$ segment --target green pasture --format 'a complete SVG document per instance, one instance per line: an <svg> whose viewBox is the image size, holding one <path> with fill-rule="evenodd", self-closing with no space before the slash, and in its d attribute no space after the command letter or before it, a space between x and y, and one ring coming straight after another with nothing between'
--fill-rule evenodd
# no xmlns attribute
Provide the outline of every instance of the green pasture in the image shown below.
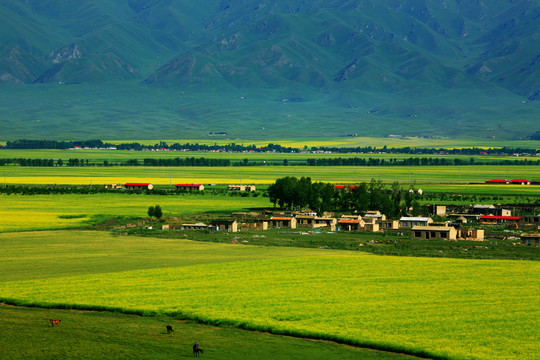
<svg viewBox="0 0 540 360"><path fill-rule="evenodd" d="M201 218L212 217L211 212L229 212L270 206L269 198L259 197L230 197L226 195L193 195L189 194L165 196L138 194L129 195L124 193L112 194L101 193L88 195L68 194L38 195L10 195L0 194L0 219L0 232L31 230L71 228L95 224L111 218L126 217L147 217L148 207L159 204L163 210L163 217L201 213Z"/></svg>
<svg viewBox="0 0 540 360"><path fill-rule="evenodd" d="M404 166L372 167L341 166L337 167L281 166L239 167L79 167L30 167L8 166L0 167L0 184L38 184L101 185L114 183L139 182L149 182L155 185L173 185L179 183L226 184L242 183L265 184L273 183L276 179L287 176L310 177L315 181L319 181L343 184L349 184L368 181L372 179L381 180L386 183L397 181L403 184L409 184L414 182L418 185L429 184L467 184L471 182L482 183L490 179L519 179L540 180L540 169L535 166L509 166L484 165L480 166L428 166L408 167ZM535 186L528 187L509 185L504 189L510 189L514 186L525 193L537 192L539 188Z"/></svg>
<svg viewBox="0 0 540 360"><path fill-rule="evenodd" d="M332 340L351 344L451 359L538 359L540 309L536 305L540 299L540 280L534 275L540 271L540 263L529 261L469 260L378 256L359 253L317 249L275 248L121 236L116 237L98 232L65 232L0 234L0 245L3 255L0 268L0 297L14 303L94 309L116 309L124 311L192 319L214 324L229 325L255 330Z"/></svg>
<svg viewBox="0 0 540 360"><path fill-rule="evenodd" d="M54 149L40 150L31 150L6 149L0 151L0 158L19 158L65 160L74 158L87 160L91 163L101 163L105 160L112 163L134 159L157 158L191 158L228 159L234 162L246 159L250 162L263 164L264 161L281 164L286 158L290 165L299 162L304 162L308 159L327 158L360 158L367 159L371 158L388 160L392 159L427 158L435 158L451 160L458 159L465 161L472 159L476 162L489 162L505 160L516 161L528 160L540 164L540 157L491 156L450 154L446 155L436 154L393 154L385 153L381 154L325 153L298 153L270 153L248 152L244 153L214 152L170 151L134 151L112 150L58 150Z"/></svg>
<svg viewBox="0 0 540 360"><path fill-rule="evenodd" d="M273 335L267 333L247 331L229 327L217 327L163 317L145 317L106 312L94 312L0 306L0 326L3 330L0 345L2 349L2 359L108 359L174 359L192 356L192 345L196 339L204 351L203 359L233 359L244 360L259 359L264 360L277 358L291 360L315 359L326 360L351 360L355 359L376 360L397 360L416 359L414 357L348 346L325 341L318 341ZM49 324L49 319L61 319L61 326L52 328ZM166 333L166 325L171 325L175 331L170 335Z"/></svg>

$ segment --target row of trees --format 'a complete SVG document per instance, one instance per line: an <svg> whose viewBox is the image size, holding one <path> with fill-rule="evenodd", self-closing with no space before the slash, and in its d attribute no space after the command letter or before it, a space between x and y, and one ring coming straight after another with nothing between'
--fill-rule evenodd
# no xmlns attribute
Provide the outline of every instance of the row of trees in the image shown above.
<svg viewBox="0 0 540 360"><path fill-rule="evenodd" d="M296 152L300 149L270 143L264 146L247 145L232 143L225 145L219 145L216 143L212 145L193 143L175 143L171 145L164 141L151 145L146 145L135 142L118 144L105 143L100 140L72 141L32 140L21 139L23 140L7 141L5 148L10 149L67 149L76 147L103 148L109 148L113 147L119 150L179 150L202 151L265 152ZM369 146L363 147L330 147L320 146L318 147L311 147L310 151L327 151L335 153L372 153L381 152L393 154L455 154L478 155L486 154L497 155L517 153L521 154L525 153L532 154L536 154L540 150L533 148L488 148L490 149L471 147L473 148L456 148L452 149L434 148L426 148L404 147L400 148L376 147ZM531 136L531 140L540 138L540 132ZM303 150L309 150L306 145Z"/></svg>
<svg viewBox="0 0 540 360"><path fill-rule="evenodd" d="M320 214L326 211L356 211L363 214L368 210L378 210L387 215L394 218L407 213L415 215L421 214L422 209L418 201L416 192L403 189L399 183L395 182L388 188L380 181L373 180L369 183L362 183L339 192L332 184L317 182L312 182L310 177L303 177L299 179L295 177L285 177L276 180L268 189L269 198L275 207L291 210L300 209L307 207Z"/></svg>
<svg viewBox="0 0 540 360"><path fill-rule="evenodd" d="M450 158L416 158L398 159L392 158L388 159L378 158L311 158L304 161L290 161L286 159L280 162L262 161L250 161L246 158L235 162L228 159L200 158L190 157L183 158L178 157L174 158L158 158L130 159L114 163L107 160L101 161L74 158L66 161L60 159L56 160L50 159L6 158L0 160L0 166L12 165L41 167L65 166L75 167L86 166L146 166L169 167L180 167L199 166L203 167L256 166L281 165L312 166L456 166L479 165L499 165L503 166L518 165L540 166L540 161L527 159L519 160L476 161L472 158L468 159Z"/></svg>

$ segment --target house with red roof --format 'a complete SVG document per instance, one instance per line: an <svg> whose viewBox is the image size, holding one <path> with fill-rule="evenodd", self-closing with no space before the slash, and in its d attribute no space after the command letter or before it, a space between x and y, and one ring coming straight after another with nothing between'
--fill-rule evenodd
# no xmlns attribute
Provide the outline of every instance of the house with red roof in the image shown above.
<svg viewBox="0 0 540 360"><path fill-rule="evenodd" d="M483 223L499 223L514 222L518 222L523 220L523 217L519 216L499 216L489 215L485 215L480 217L480 222Z"/></svg>
<svg viewBox="0 0 540 360"><path fill-rule="evenodd" d="M279 216L272 216L268 222L269 227L274 228L287 228L296 229L297 227L297 220L295 217Z"/></svg>
<svg viewBox="0 0 540 360"><path fill-rule="evenodd" d="M204 186L201 184L177 184L176 186L176 190L181 191L200 191L204 190Z"/></svg>
<svg viewBox="0 0 540 360"><path fill-rule="evenodd" d="M126 188L124 189L137 190L135 189L148 190L152 190L153 188L153 184L149 183L126 183L124 187Z"/></svg>

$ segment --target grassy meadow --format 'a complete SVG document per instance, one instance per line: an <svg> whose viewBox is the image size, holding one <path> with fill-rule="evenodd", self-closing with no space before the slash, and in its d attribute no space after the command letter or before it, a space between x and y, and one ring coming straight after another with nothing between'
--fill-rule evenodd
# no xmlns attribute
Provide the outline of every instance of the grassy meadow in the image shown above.
<svg viewBox="0 0 540 360"><path fill-rule="evenodd" d="M291 360L315 359L326 360L351 360L355 359L376 360L411 360L415 357L348 346L325 341L317 341L272 335L267 333L247 331L229 327L217 327L163 317L143 317L116 313L79 311L0 306L0 325L3 330L3 335L0 339L2 350L2 359L56 359L60 358L73 359L169 359L185 357L192 357L191 346L197 339L204 351L204 359L233 359L244 360L259 359L264 360L277 358ZM60 327L51 328L49 324L50 318L62 320ZM174 332L170 335L164 330L167 324L172 325Z"/></svg>
<svg viewBox="0 0 540 360"><path fill-rule="evenodd" d="M279 248L193 242L188 240L117 237L99 232L63 232L0 234L0 244L3 255L0 268L0 297L20 304L95 309L116 309L128 312L163 315L277 333L334 340L345 343L450 359L537 359L538 351L540 311L535 305L540 299L540 280L532 274L540 272L540 263L527 261L470 260L376 256L360 253L315 249Z"/></svg>
<svg viewBox="0 0 540 360"><path fill-rule="evenodd" d="M201 218L210 217L212 212L236 211L267 207L271 204L267 198L261 197L249 197L245 198L222 195L187 194L183 195L165 196L138 194L127 194L123 193L113 194L102 193L86 195L73 194L33 195L29 196L12 194L10 195L0 194L0 216L3 220L0 224L0 232L70 228L90 225L105 221L110 218L133 217L147 217L148 207L158 204L163 208L163 216L177 216L201 212Z"/></svg>

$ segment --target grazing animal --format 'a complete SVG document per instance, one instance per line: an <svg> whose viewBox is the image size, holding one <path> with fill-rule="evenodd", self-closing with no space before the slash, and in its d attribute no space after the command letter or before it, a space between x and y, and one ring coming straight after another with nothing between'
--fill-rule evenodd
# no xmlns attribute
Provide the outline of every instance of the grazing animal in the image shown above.
<svg viewBox="0 0 540 360"><path fill-rule="evenodd" d="M193 352L195 357L198 357L200 353L201 355L203 352L203 350L196 345L194 345L193 348Z"/></svg>
<svg viewBox="0 0 540 360"><path fill-rule="evenodd" d="M60 325L60 321L62 320L54 319L50 319L51 326L54 327L54 325L58 325L58 326Z"/></svg>
<svg viewBox="0 0 540 360"><path fill-rule="evenodd" d="M167 333L169 334L173 332L174 331L171 325L166 325Z"/></svg>

